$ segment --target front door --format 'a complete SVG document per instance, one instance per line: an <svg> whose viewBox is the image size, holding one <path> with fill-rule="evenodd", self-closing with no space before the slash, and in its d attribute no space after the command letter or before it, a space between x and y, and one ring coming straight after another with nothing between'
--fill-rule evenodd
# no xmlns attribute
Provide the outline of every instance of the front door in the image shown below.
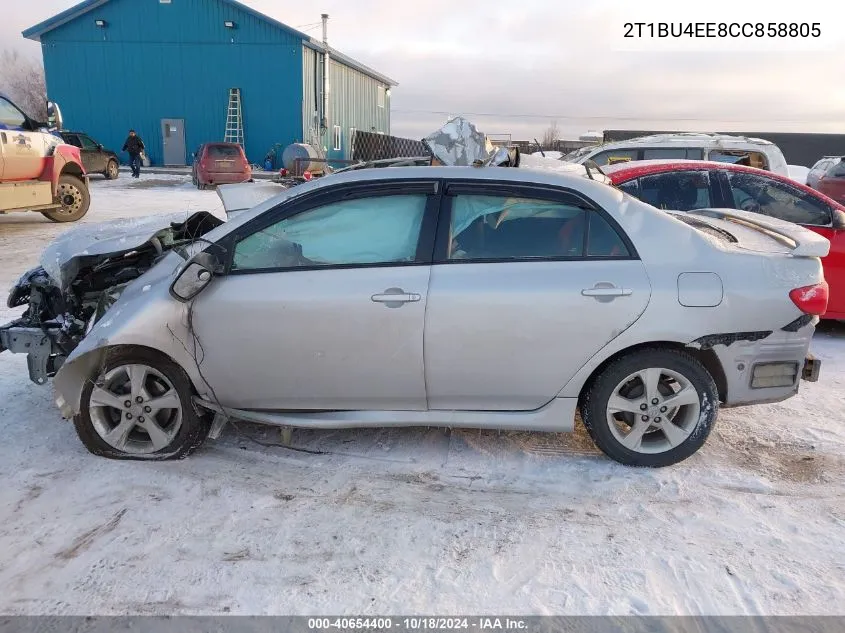
<svg viewBox="0 0 845 633"><path fill-rule="evenodd" d="M390 193L372 186L355 194L328 194L317 201L286 204L242 228L233 240L231 273L214 281L196 300L192 319L202 347L202 372L222 405L248 409L425 410L426 400L423 358L423 334L433 240L432 229L423 229L436 221L434 184L407 183Z"/></svg>
<svg viewBox="0 0 845 633"><path fill-rule="evenodd" d="M186 165L186 153L184 119L162 119L161 124L162 129L163 163L166 166L182 166Z"/></svg>
<svg viewBox="0 0 845 633"><path fill-rule="evenodd" d="M534 410L549 402L591 357L640 318L650 299L650 286L645 270L628 241L606 214L574 194L509 186L506 191L485 186L461 185L447 189L446 203L451 209L449 218L440 219L448 234L440 234L431 276L426 317L425 362L429 409L450 410Z"/></svg>

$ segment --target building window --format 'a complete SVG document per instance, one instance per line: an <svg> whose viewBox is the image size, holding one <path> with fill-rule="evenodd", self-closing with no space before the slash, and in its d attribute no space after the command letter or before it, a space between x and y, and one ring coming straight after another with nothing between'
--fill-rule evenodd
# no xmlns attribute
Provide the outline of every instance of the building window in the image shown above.
<svg viewBox="0 0 845 633"><path fill-rule="evenodd" d="M341 126L335 125L333 130L334 132L334 141L333 139L334 150L341 150Z"/></svg>
<svg viewBox="0 0 845 633"><path fill-rule="evenodd" d="M378 86L377 104L379 108L385 108L385 90L384 86Z"/></svg>

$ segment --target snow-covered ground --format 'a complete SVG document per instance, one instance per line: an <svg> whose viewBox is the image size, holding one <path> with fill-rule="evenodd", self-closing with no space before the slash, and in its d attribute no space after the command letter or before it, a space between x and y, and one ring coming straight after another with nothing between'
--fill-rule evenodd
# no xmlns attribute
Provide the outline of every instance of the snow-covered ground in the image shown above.
<svg viewBox="0 0 845 633"><path fill-rule="evenodd" d="M724 411L705 449L679 466L656 471L624 468L597 454L583 430L571 436L427 429L331 431L294 431L293 444L312 453L258 445L278 442L277 431L251 426L230 429L187 460L171 463L114 462L88 455L52 403L50 389L27 382L25 357L0 354L0 613L51 614L322 614L490 613L501 614L845 614L845 326L825 326L812 345L823 362L821 382L803 385L800 396L781 404ZM123 177L115 182L93 182L93 207L84 221L198 209L221 211L214 191L198 192L180 177L135 181ZM0 284L4 288L36 262L43 245L65 228L33 215L0 216ZM19 312L0 309L3 322Z"/></svg>

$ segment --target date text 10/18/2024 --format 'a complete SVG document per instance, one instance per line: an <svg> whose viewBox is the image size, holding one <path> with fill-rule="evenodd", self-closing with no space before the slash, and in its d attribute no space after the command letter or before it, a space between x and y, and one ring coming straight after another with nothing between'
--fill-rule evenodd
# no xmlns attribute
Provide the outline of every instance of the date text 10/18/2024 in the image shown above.
<svg viewBox="0 0 845 633"><path fill-rule="evenodd" d="M451 618L437 617L408 617L404 618L376 617L356 618L308 618L308 628L312 630L365 630L369 629L382 630L411 631L470 630L502 630L523 631L527 630L527 624L524 620L511 618L489 617L466 618L460 617Z"/></svg>

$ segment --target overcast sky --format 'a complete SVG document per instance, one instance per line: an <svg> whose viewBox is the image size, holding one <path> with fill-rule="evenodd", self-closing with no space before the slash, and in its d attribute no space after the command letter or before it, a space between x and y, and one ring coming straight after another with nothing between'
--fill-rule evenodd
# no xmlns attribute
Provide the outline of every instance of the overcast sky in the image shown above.
<svg viewBox="0 0 845 633"><path fill-rule="evenodd" d="M441 125L449 115L465 114L488 134L510 134L518 140L540 137L553 119L566 139L586 132L611 128L749 131L845 132L845 27L834 9L838 3L805 3L756 0L710 0L698 3L663 0L315 0L241 0L256 9L295 28L318 23L322 12L330 14L329 44L401 83L392 93L393 133L418 139ZM703 39L625 40L623 23L653 21L820 22L822 37L787 40ZM0 43L39 56L41 47L20 37L20 31L75 4L72 0L1 0ZM320 27L307 32L320 38ZM801 5L813 7L802 16Z"/></svg>

